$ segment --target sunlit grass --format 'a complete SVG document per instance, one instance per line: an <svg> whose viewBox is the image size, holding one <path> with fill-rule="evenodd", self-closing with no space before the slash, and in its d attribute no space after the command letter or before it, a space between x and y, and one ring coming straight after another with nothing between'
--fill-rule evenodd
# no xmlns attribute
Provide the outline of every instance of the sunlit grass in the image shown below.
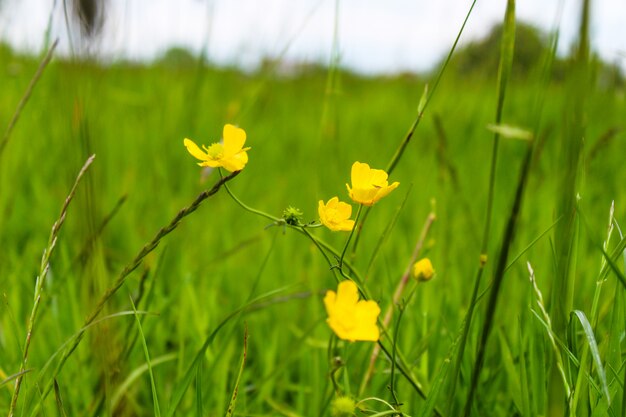
<svg viewBox="0 0 626 417"><path fill-rule="evenodd" d="M505 95L496 72L480 82L444 73L434 94L420 77L363 78L331 68L285 78L269 73L247 75L228 69L98 65L54 59L39 79L0 157L0 411L7 413L14 396L16 415L54 414L67 415L230 415L266 415L329 416L339 397L350 396L360 408L389 414L458 416L466 406L468 415L561 415L568 409L579 415L622 415L626 408L624 352L624 246L623 128L624 90L550 77L548 56L526 80L509 80ZM319 220L319 201L349 201L350 168L355 160L393 169L390 180L402 184L358 217L355 204L356 234L302 226ZM362 294L380 306L381 344L338 341L327 324L323 296L347 276L355 280ZM227 122L246 129L249 160L242 172L209 196L200 194L223 182L216 170L203 170L187 152L182 141L187 136L204 145L217 142ZM3 51L1 61L13 69L0 71L0 124L8 126L39 62ZM36 283L50 230L82 164L92 153L97 155L72 200L42 289ZM437 274L431 281L407 284L416 256L430 258ZM22 361L34 294L40 296L34 329L26 364ZM565 145L583 139L575 165L566 165ZM509 128L497 128L495 149L493 124L519 127L531 135L520 141ZM564 248L570 248L571 270L564 275L560 261ZM292 225L282 218L287 206L302 211ZM477 281L473 320L464 327ZM572 77L592 76L593 63L587 64ZM568 208L574 209L574 221L564 224ZM459 355L460 335L466 335L464 354ZM555 323L554 309L568 306ZM15 381L23 381L19 396L15 395ZM483 349L483 363L477 365L478 350ZM523 200L515 197L523 184ZM498 157L490 173L492 154Z"/></svg>

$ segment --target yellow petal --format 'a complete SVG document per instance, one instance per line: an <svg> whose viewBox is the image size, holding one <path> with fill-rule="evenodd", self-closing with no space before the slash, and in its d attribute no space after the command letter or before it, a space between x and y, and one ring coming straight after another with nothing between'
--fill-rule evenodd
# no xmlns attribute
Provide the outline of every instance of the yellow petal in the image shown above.
<svg viewBox="0 0 626 417"><path fill-rule="evenodd" d="M225 157L221 160L221 165L227 170L231 172L238 171L242 170L248 162L248 157L246 152L240 152L234 155Z"/></svg>
<svg viewBox="0 0 626 417"><path fill-rule="evenodd" d="M207 160L208 158L208 154L204 152L191 140L187 138L184 139L184 144L190 154L196 158L202 160Z"/></svg>
<svg viewBox="0 0 626 417"><path fill-rule="evenodd" d="M387 181L388 175L384 170L372 169L370 171L370 182L372 186L376 186L381 187L387 186Z"/></svg>
<svg viewBox="0 0 626 417"><path fill-rule="evenodd" d="M237 153L242 150L244 144L246 140L246 134L244 130L235 126L230 124L225 124L223 131L223 141L225 153L227 155L232 155Z"/></svg>
<svg viewBox="0 0 626 417"><path fill-rule="evenodd" d="M348 306L357 304L359 296L358 293L358 288L354 282L350 280L345 280L339 283L337 293L337 302Z"/></svg>
<svg viewBox="0 0 626 417"><path fill-rule="evenodd" d="M354 227L355 221L353 220L344 220L337 225L337 231L351 231Z"/></svg>
<svg viewBox="0 0 626 417"><path fill-rule="evenodd" d="M324 298L324 302L327 312L328 316L333 316L335 311L336 292L332 291L333 290L328 290Z"/></svg>
<svg viewBox="0 0 626 417"><path fill-rule="evenodd" d="M365 163L361 163L357 161L352 165L351 174L351 180L353 188L364 188L370 186L369 182L370 176L370 169L369 165Z"/></svg>
<svg viewBox="0 0 626 417"><path fill-rule="evenodd" d="M343 219L349 219L352 213L352 207L351 205L344 202L338 202L336 208L338 216Z"/></svg>
<svg viewBox="0 0 626 417"><path fill-rule="evenodd" d="M377 192L374 198L374 202L376 202L384 197L399 186L399 182L395 182L389 186L377 189Z"/></svg>
<svg viewBox="0 0 626 417"><path fill-rule="evenodd" d="M371 206L376 202L375 198L380 189L375 188L365 189L361 189L354 188L350 190L350 196L352 200L359 203L367 206Z"/></svg>

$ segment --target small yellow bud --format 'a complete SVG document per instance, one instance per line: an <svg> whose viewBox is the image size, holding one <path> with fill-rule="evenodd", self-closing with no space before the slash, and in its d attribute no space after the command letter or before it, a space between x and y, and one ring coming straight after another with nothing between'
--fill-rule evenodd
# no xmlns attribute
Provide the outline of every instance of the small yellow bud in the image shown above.
<svg viewBox="0 0 626 417"><path fill-rule="evenodd" d="M487 263L488 259L488 258L487 254L483 254L485 253L481 254L479 259L481 267L485 265Z"/></svg>
<svg viewBox="0 0 626 417"><path fill-rule="evenodd" d="M415 263L413 267L413 276L419 281L428 281L433 277L435 272L432 265L431 260L427 258L423 258Z"/></svg>
<svg viewBox="0 0 626 417"><path fill-rule="evenodd" d="M331 417L351 417L355 415L354 413L356 406L355 402L352 398L345 396L339 396L332 400L331 409Z"/></svg>

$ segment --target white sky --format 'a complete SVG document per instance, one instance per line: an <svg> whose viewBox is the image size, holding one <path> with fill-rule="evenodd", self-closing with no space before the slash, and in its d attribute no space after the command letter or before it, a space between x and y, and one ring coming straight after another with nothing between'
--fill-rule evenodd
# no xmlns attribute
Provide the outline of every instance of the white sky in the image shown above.
<svg viewBox="0 0 626 417"><path fill-rule="evenodd" d="M287 47L285 59L328 62L332 44L335 15L335 0L109 0L108 13L103 34L98 46L100 55L114 58L151 59L173 45L184 46L199 53L206 44L208 59L221 64L236 64L248 67L256 65L263 56L277 56ZM366 73L373 73L428 69L448 52L472 0L339 0L339 41L342 65ZM51 36L62 39L58 50L66 54L70 51L63 11L63 0L0 0L0 38L21 49L39 50L42 46L45 32L51 17ZM594 48L608 61L626 63L626 0L592 0L592 40ZM517 0L517 17L549 31L557 24L561 27L560 51L566 51L575 36L581 0ZM487 33L493 24L502 20L507 0L478 0L463 36L462 41L475 39ZM564 4L560 20L557 12L560 3Z"/></svg>

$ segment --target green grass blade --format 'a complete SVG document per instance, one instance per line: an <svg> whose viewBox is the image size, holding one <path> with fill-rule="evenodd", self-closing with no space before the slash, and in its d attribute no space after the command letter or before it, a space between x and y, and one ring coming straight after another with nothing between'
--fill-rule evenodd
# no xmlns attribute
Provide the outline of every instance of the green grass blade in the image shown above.
<svg viewBox="0 0 626 417"><path fill-rule="evenodd" d="M134 303L132 297L133 296L129 296L130 302L133 309L135 321L137 326L138 332L140 336L148 370L148 374L149 374L152 393L153 405L153 410L155 417L160 417L161 413L159 405L158 396L149 352L142 325Z"/></svg>
<svg viewBox="0 0 626 417"><path fill-rule="evenodd" d="M32 371L32 369L27 369L9 376L4 379L5 380L0 381L0 388L14 380L19 377L23 375Z"/></svg>
<svg viewBox="0 0 626 417"><path fill-rule="evenodd" d="M243 352L242 354L241 363L232 394L231 399L227 408L226 417L232 417L234 413L238 396L240 383L247 357L247 350L248 332L247 325L244 325L244 331Z"/></svg>
<svg viewBox="0 0 626 417"><path fill-rule="evenodd" d="M60 389L57 381L55 378L54 383L54 387L55 399L57 407L58 412L61 417L66 417L67 415L66 411L65 410L61 396Z"/></svg>
<svg viewBox="0 0 626 417"><path fill-rule="evenodd" d="M485 221L480 253L481 259L474 283L470 305L464 321L464 326L459 344L459 349L453 367L451 375L452 379L447 403L452 407L456 393L456 384L460 375L461 363L464 356L467 339L476 305L478 301L479 288L486 261L489 244L495 186L497 161L498 157L499 133L495 132L492 149ZM504 25L501 43L501 51L498 72L498 85L497 102L495 118L495 124L499 125L501 121L507 84L512 66L515 42L515 0L508 0L504 18ZM470 400L465 403L469 406ZM470 386L470 390L475 389Z"/></svg>
<svg viewBox="0 0 626 417"><path fill-rule="evenodd" d="M603 366L598 347L593 331L592 327L585 314L585 313L579 310L574 310L571 316L576 316L581 324L587 341L588 346L591 352L593 361L600 380L603 394L607 399L610 405L610 396L606 377L606 373ZM579 369L579 372L585 373L585 369Z"/></svg>
<svg viewBox="0 0 626 417"><path fill-rule="evenodd" d="M523 162L512 208L507 222L502 241L502 245L494 273L494 279L487 307L487 310L480 338L470 384L467 398L464 409L464 416L469 416L475 392L478 386L479 377L484 363L486 347L494 322L496 307L501 286L504 276L510 248L512 244L520 213L526 184L530 169L530 164L533 151L532 141L527 148L526 154Z"/></svg>
<svg viewBox="0 0 626 417"><path fill-rule="evenodd" d="M283 290L279 289L267 293L248 302L241 307L232 312L221 321L217 326L206 338L203 344L196 354L192 362L185 373L182 379L176 385L176 389L173 394L170 403L166 416L171 417L176 413L176 410L180 404L184 395L193 379L197 367L200 363L204 356L206 351L222 328L234 318L246 310L258 303L265 301L275 294Z"/></svg>
<svg viewBox="0 0 626 417"><path fill-rule="evenodd" d="M450 359L448 356L442 363L439 370L438 374L429 392L428 392L426 401L421 410L420 417L429 417L433 415L439 394L444 386L444 384L450 365Z"/></svg>
<svg viewBox="0 0 626 417"><path fill-rule="evenodd" d="M130 386L146 372L148 371L148 364L144 363L132 371L115 390L111 398L111 409L115 410L120 401L127 392ZM151 366L154 367L163 363L170 362L177 359L177 354L171 353L155 358L151 360Z"/></svg>
<svg viewBox="0 0 626 417"><path fill-rule="evenodd" d="M196 417L204 417L203 405L204 406L203 394L202 375L202 371L203 367L201 362L198 366L196 372Z"/></svg>

